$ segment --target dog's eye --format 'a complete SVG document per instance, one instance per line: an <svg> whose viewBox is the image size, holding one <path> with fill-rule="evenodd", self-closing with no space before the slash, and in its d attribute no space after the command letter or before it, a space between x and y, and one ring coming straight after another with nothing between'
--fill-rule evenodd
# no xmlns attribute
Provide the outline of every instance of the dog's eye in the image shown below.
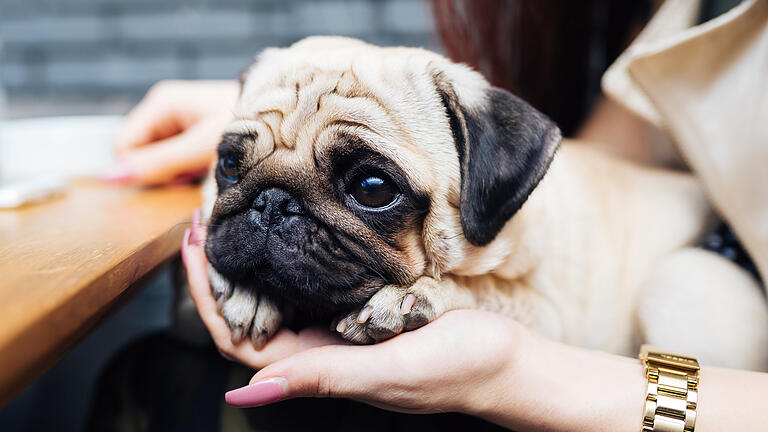
<svg viewBox="0 0 768 432"><path fill-rule="evenodd" d="M239 161L234 156L228 155L220 157L218 167L220 173L222 177L231 182L235 182L238 180L239 168Z"/></svg>
<svg viewBox="0 0 768 432"><path fill-rule="evenodd" d="M398 190L390 181L378 176L361 176L353 183L349 194L361 205L374 208L380 208L388 205L395 201L399 194Z"/></svg>

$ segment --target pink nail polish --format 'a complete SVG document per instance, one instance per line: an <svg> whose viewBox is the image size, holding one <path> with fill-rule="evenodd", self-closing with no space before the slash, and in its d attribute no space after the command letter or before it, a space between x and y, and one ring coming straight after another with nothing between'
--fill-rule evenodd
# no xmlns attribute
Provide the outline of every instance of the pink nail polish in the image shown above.
<svg viewBox="0 0 768 432"><path fill-rule="evenodd" d="M187 266L186 252L186 248L190 245L189 244L191 233L191 229L187 228L184 233L181 251L181 257L185 267Z"/></svg>
<svg viewBox="0 0 768 432"><path fill-rule="evenodd" d="M193 227L197 229L200 225L201 217L201 210L199 207L195 209L193 213Z"/></svg>
<svg viewBox="0 0 768 432"><path fill-rule="evenodd" d="M238 408L261 406L279 401L285 397L286 379L277 377L275 378L269 378L261 380L247 386L230 391L225 394L225 400L228 405Z"/></svg>
<svg viewBox="0 0 768 432"><path fill-rule="evenodd" d="M191 232L189 240L189 244L197 246L199 245L199 228L193 221L193 226L191 230L190 229Z"/></svg>
<svg viewBox="0 0 768 432"><path fill-rule="evenodd" d="M122 183L129 182L136 179L136 173L135 169L124 163L120 163L108 169L108 170L101 174L100 179L101 181L111 183Z"/></svg>

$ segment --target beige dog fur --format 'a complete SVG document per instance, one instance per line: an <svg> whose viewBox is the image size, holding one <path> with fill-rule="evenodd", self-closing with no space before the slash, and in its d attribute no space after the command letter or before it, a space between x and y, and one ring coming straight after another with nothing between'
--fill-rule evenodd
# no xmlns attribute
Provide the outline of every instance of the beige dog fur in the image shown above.
<svg viewBox="0 0 768 432"><path fill-rule="evenodd" d="M386 285L368 301L371 318L395 334L419 325L407 321L412 306L430 322L445 311L460 308L478 308L506 314L547 336L566 343L634 356L640 343L649 342L669 347L684 346L708 363L763 370L768 358L768 312L755 282L735 265L708 252L688 250L710 226L711 209L694 178L688 175L637 166L593 151L579 143L564 142L545 176L522 207L488 246L475 247L464 238L459 218L459 160L446 116L435 96L434 83L424 77L436 73L449 83L464 106L471 107L484 103L483 92L490 86L478 73L431 52L410 48L381 48L348 38L312 37L284 49L267 49L244 75L244 87L228 132L257 131L271 141L252 151L264 156L277 149L295 153L297 166L308 162L299 155L308 153L335 118L367 125L369 129L361 132L409 176L408 181L429 193L431 205L422 227L408 234L406 252L410 267L421 274L410 286ZM257 300L257 294L230 284L211 267L211 282L225 318L234 330L271 335L281 323L281 311L274 303ZM348 340L371 343L356 310L341 318L339 329ZM327 91L340 84L375 96L378 105L362 99L334 97ZM216 183L210 178L205 187L204 215L211 216L217 201ZM654 308L653 320L644 319L643 308ZM405 299L409 293L419 299L415 304ZM692 278L680 278L681 268Z"/></svg>

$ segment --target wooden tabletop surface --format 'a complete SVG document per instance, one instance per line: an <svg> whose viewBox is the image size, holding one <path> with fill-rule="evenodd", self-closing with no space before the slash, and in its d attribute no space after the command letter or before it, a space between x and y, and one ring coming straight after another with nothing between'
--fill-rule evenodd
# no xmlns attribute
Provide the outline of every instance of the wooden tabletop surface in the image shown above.
<svg viewBox="0 0 768 432"><path fill-rule="evenodd" d="M22 390L49 368L98 324L129 291L129 287L179 251L184 230L189 224L193 210L200 202L199 188L191 186L178 186L154 189L107 186L93 181L81 180L72 182L66 193L51 200L13 210L0 210L0 408L6 404Z"/></svg>

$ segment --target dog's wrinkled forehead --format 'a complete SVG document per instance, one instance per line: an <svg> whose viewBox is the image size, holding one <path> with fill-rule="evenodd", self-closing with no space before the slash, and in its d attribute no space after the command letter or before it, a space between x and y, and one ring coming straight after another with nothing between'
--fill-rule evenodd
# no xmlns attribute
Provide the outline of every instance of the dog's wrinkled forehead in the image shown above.
<svg viewBox="0 0 768 432"><path fill-rule="evenodd" d="M252 164L277 155L286 166L304 169L328 158L328 152L350 145L369 147L397 164L416 188L429 194L436 186L429 171L437 163L448 164L447 170L459 173L453 146L451 133L446 124L432 76L435 62L452 65L439 55L423 50L408 48L381 48L353 39L330 37L312 37L284 49L267 49L241 77L243 84L241 98L235 109L236 120L226 132L244 134L253 137L248 157Z"/></svg>

